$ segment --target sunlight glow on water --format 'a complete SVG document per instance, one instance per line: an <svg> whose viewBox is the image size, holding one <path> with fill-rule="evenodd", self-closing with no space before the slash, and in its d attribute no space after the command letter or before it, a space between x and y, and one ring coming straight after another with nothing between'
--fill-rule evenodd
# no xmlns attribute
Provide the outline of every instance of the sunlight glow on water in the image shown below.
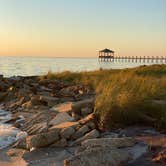
<svg viewBox="0 0 166 166"><path fill-rule="evenodd" d="M101 68L106 69L113 69L130 68L146 64L144 63L139 63L133 62L135 63L127 62L100 62L99 63L98 58L60 58L32 57L4 57L0 56L0 74L2 74L7 77L21 75L19 76L24 76L41 75L45 74L49 71L56 72L67 71L85 71L96 70ZM151 64L153 63L147 63L149 64L147 65Z"/></svg>

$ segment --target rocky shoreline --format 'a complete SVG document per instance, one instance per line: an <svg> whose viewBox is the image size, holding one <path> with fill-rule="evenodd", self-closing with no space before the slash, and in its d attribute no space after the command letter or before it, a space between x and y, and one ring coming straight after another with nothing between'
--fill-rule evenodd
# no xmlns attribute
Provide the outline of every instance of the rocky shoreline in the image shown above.
<svg viewBox="0 0 166 166"><path fill-rule="evenodd" d="M37 76L29 77L17 77L5 78L0 75L0 99L1 109L8 111L12 113L12 118L7 122L27 133L27 136L19 140L9 147L2 151L5 156L9 157L12 162L7 164L16 164L20 159L27 162L23 162L24 165L41 165L88 166L108 165L112 166L125 165L160 165L164 165L166 161L166 136L149 127L131 127L124 129L120 129L113 131L103 131L99 130L94 114L94 108L95 92L90 87L83 85L75 85L56 80L50 80L46 78L41 79ZM36 154L37 157L32 158L32 154Z"/></svg>

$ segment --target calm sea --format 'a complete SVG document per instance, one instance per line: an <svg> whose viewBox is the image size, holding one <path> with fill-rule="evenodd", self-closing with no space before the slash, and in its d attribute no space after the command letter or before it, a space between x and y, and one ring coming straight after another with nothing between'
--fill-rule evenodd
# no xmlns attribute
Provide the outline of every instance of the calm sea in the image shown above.
<svg viewBox="0 0 166 166"><path fill-rule="evenodd" d="M146 63L126 62L100 62L99 63L98 58L58 58L50 57L52 58L44 57L12 57L0 56L0 74L2 74L7 77L21 75L19 76L24 76L41 75L45 74L49 71L56 72L67 71L86 71L95 70L100 68L107 69L111 69L129 68L143 65ZM153 63L149 63L147 64L151 64Z"/></svg>

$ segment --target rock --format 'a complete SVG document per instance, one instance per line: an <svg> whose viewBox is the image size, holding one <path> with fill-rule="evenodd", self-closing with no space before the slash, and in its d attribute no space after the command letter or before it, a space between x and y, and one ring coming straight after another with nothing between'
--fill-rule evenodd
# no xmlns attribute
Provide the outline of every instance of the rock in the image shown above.
<svg viewBox="0 0 166 166"><path fill-rule="evenodd" d="M26 138L22 139L21 139L16 142L13 146L13 147L23 149L27 149L26 142Z"/></svg>
<svg viewBox="0 0 166 166"><path fill-rule="evenodd" d="M59 98L47 96L40 96L40 100L41 102L45 102L47 106L51 107L58 103Z"/></svg>
<svg viewBox="0 0 166 166"><path fill-rule="evenodd" d="M28 109L32 108L33 105L31 101L28 101L23 104L22 105L23 108L27 108Z"/></svg>
<svg viewBox="0 0 166 166"><path fill-rule="evenodd" d="M95 129L86 134L82 137L76 140L73 144L79 144L84 141L88 139L92 139L96 138L100 136L100 134L98 130Z"/></svg>
<svg viewBox="0 0 166 166"><path fill-rule="evenodd" d="M158 153L153 157L152 161L160 163L164 162L162 163L165 163L166 161L166 149L163 150Z"/></svg>
<svg viewBox="0 0 166 166"><path fill-rule="evenodd" d="M110 149L112 148L104 147L106 148L100 147L94 147L96 148L87 149L84 151L75 155L75 156L70 158L66 160L64 160L64 166L119 166L123 165L123 164L131 159L130 155L126 152L122 150L114 148Z"/></svg>
<svg viewBox="0 0 166 166"><path fill-rule="evenodd" d="M35 124L34 125L27 129L27 133L31 135L35 134L44 133L42 132L47 132L48 129L47 122L43 122Z"/></svg>
<svg viewBox="0 0 166 166"><path fill-rule="evenodd" d="M66 87L60 90L60 94L64 96L74 96L75 95L74 91L74 87L72 86L68 87Z"/></svg>
<svg viewBox="0 0 166 166"><path fill-rule="evenodd" d="M40 100L40 96L36 95L34 96L32 96L30 100L33 107L35 105L40 105L41 104Z"/></svg>
<svg viewBox="0 0 166 166"><path fill-rule="evenodd" d="M35 148L39 148L48 146L54 143L59 140L59 129L53 129L55 130L49 131L50 132L35 135L29 136L26 138L26 148L28 149Z"/></svg>
<svg viewBox="0 0 166 166"><path fill-rule="evenodd" d="M87 99L73 103L72 107L72 111L76 113L81 114L81 109L86 107L93 108L94 104L94 98L89 98L91 99Z"/></svg>
<svg viewBox="0 0 166 166"><path fill-rule="evenodd" d="M9 149L6 153L8 156L13 157L23 156L27 151L26 150L18 149L12 148L14 149Z"/></svg>
<svg viewBox="0 0 166 166"><path fill-rule="evenodd" d="M72 127L68 127L63 129L62 129L60 133L60 136L63 138L68 139L75 133L75 129Z"/></svg>
<svg viewBox="0 0 166 166"><path fill-rule="evenodd" d="M95 129L96 127L95 123L90 121L90 122L86 123L86 125L91 129Z"/></svg>
<svg viewBox="0 0 166 166"><path fill-rule="evenodd" d="M67 103L63 103L55 106L50 109L51 111L55 111L59 113L65 112L70 113L72 110L72 102L65 102Z"/></svg>
<svg viewBox="0 0 166 166"><path fill-rule="evenodd" d="M30 95L30 91L28 87L24 88L19 89L18 94L18 96L19 98L24 97L24 99L27 103L28 100L30 100L29 93Z"/></svg>
<svg viewBox="0 0 166 166"><path fill-rule="evenodd" d="M63 113L58 113L55 118L54 118L50 121L49 125L57 125L64 122L69 122L74 121L74 118L73 118L65 112L61 112Z"/></svg>
<svg viewBox="0 0 166 166"><path fill-rule="evenodd" d="M82 116L86 116L94 111L92 110L94 109L87 107L81 109L81 114Z"/></svg>
<svg viewBox="0 0 166 166"><path fill-rule="evenodd" d="M73 136L74 139L77 139L83 136L89 131L90 131L89 127L86 125L83 126L77 130L75 134Z"/></svg>
<svg viewBox="0 0 166 166"><path fill-rule="evenodd" d="M50 146L53 147L66 147L67 145L67 140L64 138L61 139Z"/></svg>
<svg viewBox="0 0 166 166"><path fill-rule="evenodd" d="M64 122L62 123L61 123L57 125L55 125L50 128L49 129L49 130L56 129L56 128L61 129L71 127L75 129L79 127L81 125L77 122Z"/></svg>
<svg viewBox="0 0 166 166"><path fill-rule="evenodd" d="M94 113L90 114L84 118L80 120L79 119L79 123L83 125L89 122L94 120Z"/></svg>
<svg viewBox="0 0 166 166"><path fill-rule="evenodd" d="M25 115L28 115L28 117L24 119L26 119L24 124L22 125L21 129L25 131L32 131L30 130L34 131L35 127L38 131L38 127L39 129L41 125L42 130L40 131L45 131L47 128L48 121L49 123L52 118L53 116L54 118L55 114L56 113L47 111L41 110L43 111L39 110L37 110L31 109L33 110L28 110L28 114ZM42 125L43 123L43 127Z"/></svg>
<svg viewBox="0 0 166 166"><path fill-rule="evenodd" d="M0 92L0 103L2 101L6 98L7 94L6 92Z"/></svg>
<svg viewBox="0 0 166 166"><path fill-rule="evenodd" d="M134 138L130 137L125 137L123 138L103 138L93 139L85 140L85 141L81 143L82 147L98 147L96 146L104 147L108 146L109 147L114 147L119 148L128 147L135 146L133 145L137 142L136 141Z"/></svg>
<svg viewBox="0 0 166 166"><path fill-rule="evenodd" d="M71 115L74 119L78 121L79 120L82 118L81 116L73 112L72 111Z"/></svg>

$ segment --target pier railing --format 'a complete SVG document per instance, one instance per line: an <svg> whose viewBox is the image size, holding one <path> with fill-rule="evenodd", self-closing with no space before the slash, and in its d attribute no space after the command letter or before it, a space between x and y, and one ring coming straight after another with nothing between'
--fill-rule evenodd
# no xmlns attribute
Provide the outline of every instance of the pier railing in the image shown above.
<svg viewBox="0 0 166 166"><path fill-rule="evenodd" d="M166 56L160 56L162 57L156 56L157 57L151 56L153 57L147 56L148 57L142 56L144 57L139 56L141 57L135 56L99 56L99 61L103 61L114 62L133 62L138 63L136 62L141 63L164 63L165 65L166 61Z"/></svg>

